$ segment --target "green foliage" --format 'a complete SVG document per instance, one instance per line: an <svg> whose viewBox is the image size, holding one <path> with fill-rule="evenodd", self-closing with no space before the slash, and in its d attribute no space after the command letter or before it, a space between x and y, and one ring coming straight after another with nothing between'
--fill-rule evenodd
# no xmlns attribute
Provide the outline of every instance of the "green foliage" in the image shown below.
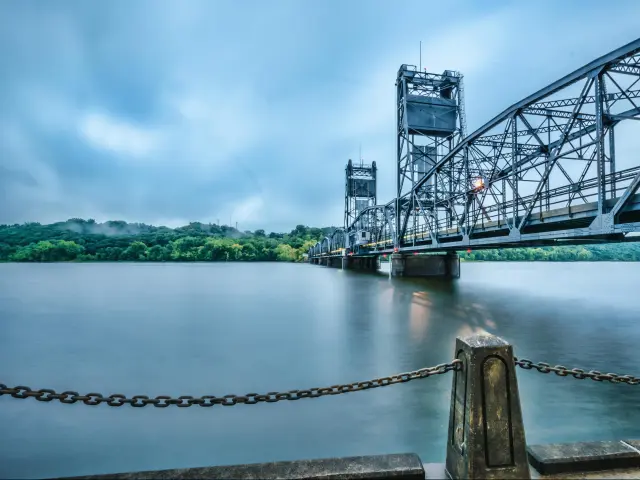
<svg viewBox="0 0 640 480"><path fill-rule="evenodd" d="M121 221L111 221L100 224L93 220L71 219L66 221L47 225L32 223L9 225L0 225L0 261L37 262L62 261L245 261L301 261L310 247L329 233L333 228L318 229L299 225L289 233L267 233L263 230L242 233L231 227L194 222L175 229L139 224L131 224Z"/></svg>
<svg viewBox="0 0 640 480"><path fill-rule="evenodd" d="M640 243L619 243L612 244L548 247L499 249L493 250L479 250L470 252L460 252L461 259L467 261L640 261Z"/></svg>
<svg viewBox="0 0 640 480"><path fill-rule="evenodd" d="M41 241L18 248L9 258L8 260L26 262L40 262L63 261L68 261L77 259L84 251L84 247L72 241L57 240L51 241Z"/></svg>
<svg viewBox="0 0 640 480"><path fill-rule="evenodd" d="M276 249L277 255L277 259L280 261L296 261L296 249L289 245L285 244L279 244Z"/></svg>

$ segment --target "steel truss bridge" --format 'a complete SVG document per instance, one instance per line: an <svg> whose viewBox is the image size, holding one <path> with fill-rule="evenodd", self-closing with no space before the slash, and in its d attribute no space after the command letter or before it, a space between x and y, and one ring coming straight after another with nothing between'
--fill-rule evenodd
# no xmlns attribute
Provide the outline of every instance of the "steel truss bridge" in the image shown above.
<svg viewBox="0 0 640 480"><path fill-rule="evenodd" d="M639 39L599 58L511 106L471 134L466 134L463 77L459 72L445 71L442 75L418 71L414 66L402 65L397 75L397 197L386 204L369 206L345 217L350 222L310 248L308 256L375 255L397 252L441 252L478 248L499 248L639 240L631 234L640 230L640 147L640 71L640 43Z"/></svg>

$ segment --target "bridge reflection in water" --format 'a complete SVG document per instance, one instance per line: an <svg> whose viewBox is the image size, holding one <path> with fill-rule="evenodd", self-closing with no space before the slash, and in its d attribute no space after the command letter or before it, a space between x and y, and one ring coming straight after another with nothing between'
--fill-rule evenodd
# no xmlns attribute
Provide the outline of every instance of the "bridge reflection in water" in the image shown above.
<svg viewBox="0 0 640 480"><path fill-rule="evenodd" d="M397 77L397 197L386 204L374 205L378 178L376 165L347 165L345 187L345 224L309 250L309 258L323 264L360 269L371 269L369 262L347 260L338 265L326 258L393 254L391 275L433 275L456 276L455 260L443 260L445 269L406 254L420 252L443 253L469 248L496 248L632 241L639 239L634 233L640 232L640 163L632 148L616 149L621 143L627 145L638 137L640 113L640 39L601 57L511 106L471 134L466 134L463 76L458 72L448 70L441 74L422 72L410 65L401 65Z"/></svg>

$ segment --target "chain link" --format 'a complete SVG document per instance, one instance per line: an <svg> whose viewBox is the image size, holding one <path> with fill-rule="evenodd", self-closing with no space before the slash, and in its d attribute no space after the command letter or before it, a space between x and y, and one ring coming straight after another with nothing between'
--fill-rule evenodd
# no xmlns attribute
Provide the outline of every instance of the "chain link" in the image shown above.
<svg viewBox="0 0 640 480"><path fill-rule="evenodd" d="M74 391L66 391L58 393L51 389L45 389L33 390L29 387L23 386L8 387L0 383L0 395L10 395L14 398L23 399L32 397L41 402L48 402L56 400L66 404L73 404L80 401L87 405L97 405L104 403L110 406L117 407L127 404L133 407L143 407L149 405L159 408L163 408L173 405L184 408L196 405L203 407L210 407L216 405L231 406L239 404L251 405L263 402L272 403L284 400L298 400L304 398L315 398L327 395L336 395L402 383L437 375L460 369L461 361L456 359L449 363L361 382L300 390L293 390L285 392L270 392L265 394L251 393L242 396L234 395L215 396L207 395L201 397L185 396L174 397L162 395L151 398L145 395L135 395L129 398L121 394L113 394L106 396L99 393L89 393L83 396Z"/></svg>
<svg viewBox="0 0 640 480"><path fill-rule="evenodd" d="M584 379L588 378L595 381L600 382L605 381L613 383L623 383L631 385L636 385L640 384L640 378L629 375L620 375L613 373L603 373L593 370L587 372L582 369L576 368L570 369L562 365L550 366L550 364L543 362L536 362L526 359L516 359L514 364L526 370L534 369L541 373L547 374L551 372L564 377L571 376L577 379Z"/></svg>

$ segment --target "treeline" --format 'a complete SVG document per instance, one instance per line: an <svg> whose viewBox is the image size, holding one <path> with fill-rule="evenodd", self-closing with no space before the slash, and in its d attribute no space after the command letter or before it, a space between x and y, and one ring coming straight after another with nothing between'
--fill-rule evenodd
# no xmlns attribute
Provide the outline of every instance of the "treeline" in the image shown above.
<svg viewBox="0 0 640 480"><path fill-rule="evenodd" d="M301 261L309 248L332 231L335 227L313 228L299 225L289 233L267 233L263 230L241 232L231 227L195 222L175 229L115 221L97 223L93 220L71 219L67 221L46 225L31 223L8 225L0 225L0 261L33 262L78 261L285 261L293 262ZM464 261L640 261L640 243L618 244L464 251L460 255Z"/></svg>
<svg viewBox="0 0 640 480"><path fill-rule="evenodd" d="M460 252L461 259L467 261L640 261L640 243L619 243L612 244L550 247L528 248L515 248L505 249L468 251Z"/></svg>
<svg viewBox="0 0 640 480"><path fill-rule="evenodd" d="M66 261L288 261L301 261L308 249L334 228L310 228L300 224L288 234L272 233L266 234L264 230L240 232L230 227L195 222L175 229L115 221L97 223L93 220L71 219L67 221L47 225L28 223L20 225L0 225L0 261L37 262Z"/></svg>

